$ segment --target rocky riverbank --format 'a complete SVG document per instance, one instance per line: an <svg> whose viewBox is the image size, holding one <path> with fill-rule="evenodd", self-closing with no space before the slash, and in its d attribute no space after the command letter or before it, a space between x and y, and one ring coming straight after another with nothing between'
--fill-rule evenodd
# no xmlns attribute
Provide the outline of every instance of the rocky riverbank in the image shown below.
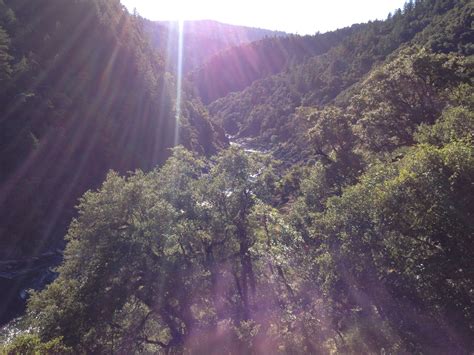
<svg viewBox="0 0 474 355"><path fill-rule="evenodd" d="M48 252L36 257L14 260L0 261L0 327L23 313L25 309L29 290L40 290L55 279L56 273L52 270L62 261L62 253L58 250Z"/></svg>

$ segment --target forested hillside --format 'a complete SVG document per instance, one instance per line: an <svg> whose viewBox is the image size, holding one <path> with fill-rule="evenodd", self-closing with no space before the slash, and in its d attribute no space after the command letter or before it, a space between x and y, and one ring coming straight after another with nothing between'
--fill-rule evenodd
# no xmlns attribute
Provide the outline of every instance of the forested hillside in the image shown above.
<svg viewBox="0 0 474 355"><path fill-rule="evenodd" d="M0 332L6 343L0 350L8 354L36 351L40 353L296 354L471 354L474 350L474 114L473 7L470 0L413 0L383 21L375 21L324 34L267 38L221 52L193 71L185 79L178 140L175 125L177 88L162 48L151 40L139 17L126 14L115 0L67 0L100 18L100 31L76 43L90 47L108 33L114 39L111 52L102 46L94 60L67 51L73 41L50 47L64 49L48 60L35 58L40 75L20 86L19 66L25 34L35 21L22 16L20 0L5 1L0 34L1 79L12 92L0 122L11 122L10 145L2 145L2 164L9 164L3 186L34 192L28 205L42 223L53 226L44 216L59 210L45 209L43 191L48 192L49 204L64 203L62 186L77 186L85 173L92 179L65 236L64 259L54 283L30 294L26 315ZM0 226L21 230L35 225L18 217L5 217ZM92 88L76 71L68 73L73 68L97 69ZM27 172L55 173L58 163L68 175L52 175L56 180ZM72 108L59 106L53 98L65 92ZM41 0L42 4L54 4L48 15L60 8L60 0ZM35 38L30 46L49 53L44 43ZM34 145L14 145L18 136ZM122 43L119 35L128 34L137 37ZM53 80L51 86L33 85L32 83ZM159 131L165 141L149 138ZM15 184L23 179L30 190ZM140 63L130 75L130 63ZM10 204L27 202L12 197ZM75 113L70 118L57 112ZM79 20L73 15L67 25ZM88 136L77 134L88 128ZM46 182L51 190L40 190Z"/></svg>
<svg viewBox="0 0 474 355"><path fill-rule="evenodd" d="M351 97L359 90L361 81L373 67L381 63L389 56L394 57L402 48L415 45L421 46L438 53L455 53L468 56L473 54L472 7L469 1L420 1L406 4L404 11L398 11L385 21L376 21L349 31L342 41L331 48L326 53L313 57L302 64L288 68L283 72L255 82L245 90L231 94L209 105L211 116L231 134L244 137L255 137L270 144L272 138L279 143L302 138L292 136L292 132L300 133L294 122L299 116L297 108L303 106L323 106L333 103L346 108ZM219 79L213 77L212 86L220 85ZM273 54L267 54L265 60ZM232 56L228 61L233 62Z"/></svg>
<svg viewBox="0 0 474 355"><path fill-rule="evenodd" d="M291 66L301 63L313 56L327 52L331 48L336 46L355 29L362 26L354 25L352 27L313 36L306 36L290 35L286 37L280 37L268 38L245 45L237 46L221 52L213 56L205 63L191 72L188 76L204 103L209 103L232 92L243 90L253 82L259 79L278 73Z"/></svg>
<svg viewBox="0 0 474 355"><path fill-rule="evenodd" d="M0 95L0 253L3 257L29 253L36 254L48 247L50 242L62 239L71 218L78 197L88 189L97 187L111 168L124 173L130 170L141 169L147 170L164 161L169 154L168 148L181 142L191 150L211 155L222 145L200 102L184 92L179 126L176 121L176 82L173 72L166 72L166 62L146 40L140 19L129 15L122 7L119 1L89 0L68 1L41 0L32 2L19 0L2 0L0 23L1 82Z"/></svg>

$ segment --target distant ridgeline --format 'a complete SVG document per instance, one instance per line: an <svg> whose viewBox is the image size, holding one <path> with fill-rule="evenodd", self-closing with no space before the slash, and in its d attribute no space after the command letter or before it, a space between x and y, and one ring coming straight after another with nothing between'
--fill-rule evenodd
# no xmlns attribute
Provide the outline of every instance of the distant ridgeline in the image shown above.
<svg viewBox="0 0 474 355"><path fill-rule="evenodd" d="M49 287L31 296L22 327L33 331L0 348L0 353L22 353L26 347L40 353L212 353L247 354L414 353L471 354L474 350L474 305L472 260L474 256L474 48L472 0L413 0L385 19L312 36L295 36L206 22L185 25L183 90L179 107L176 81L178 33L174 25L154 23L127 13L117 0L0 0L0 257L35 254L67 241L59 276ZM264 154L238 148L243 140L246 148L266 148Z"/></svg>
<svg viewBox="0 0 474 355"><path fill-rule="evenodd" d="M245 44L268 37L285 37L287 34L283 32L240 26L230 25L208 20L202 20L198 21L184 21L182 31L183 53L183 71L187 72L194 69L208 61L210 57L238 45ZM178 59L178 48L179 26L178 22L154 22L144 20L144 27L145 31L150 38L152 45L158 50L171 66L176 66Z"/></svg>

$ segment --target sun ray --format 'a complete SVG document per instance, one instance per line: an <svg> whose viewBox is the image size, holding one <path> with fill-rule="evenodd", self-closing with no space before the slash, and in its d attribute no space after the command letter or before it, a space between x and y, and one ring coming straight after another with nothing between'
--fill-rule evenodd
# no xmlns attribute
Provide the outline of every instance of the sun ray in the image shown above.
<svg viewBox="0 0 474 355"><path fill-rule="evenodd" d="M179 122L181 114L181 101L182 83L183 61L183 45L184 37L183 35L184 21L179 19L178 24L178 59L176 71L176 78L177 82L176 89L177 90L176 97L176 106L175 127L175 131L174 146L178 145L179 141Z"/></svg>

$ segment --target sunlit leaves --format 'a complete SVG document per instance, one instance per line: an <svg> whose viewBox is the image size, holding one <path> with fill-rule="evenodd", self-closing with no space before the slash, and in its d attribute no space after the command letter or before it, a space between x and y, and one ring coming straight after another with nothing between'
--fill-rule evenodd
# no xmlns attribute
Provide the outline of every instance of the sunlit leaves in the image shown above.
<svg viewBox="0 0 474 355"><path fill-rule="evenodd" d="M466 63L462 58L451 55L434 54L420 48L410 48L400 53L395 59L372 73L370 77L363 83L361 92L352 99L351 109L357 120L356 131L363 145L376 152L382 152L391 151L402 146L413 144L413 135L416 128L420 123L432 124L437 119L448 100L448 91L466 80Z"/></svg>
<svg viewBox="0 0 474 355"><path fill-rule="evenodd" d="M63 335L66 343L88 351L102 351L106 349L131 349L137 346L149 349L182 346L192 332L202 332L203 338L211 335L207 332L220 321L228 321L240 333L241 322L251 322L262 302L277 302L269 290L280 287L287 294L290 284L285 285L284 270L291 269L291 257L298 244L298 237L277 212L262 201L270 196L268 182L273 180L269 162L262 157L250 155L238 149L225 150L212 162L200 160L180 146L173 150L173 155L162 168L147 174L137 172L125 178L111 172L98 192L87 192L81 200L78 217L71 225L67 238L69 242L59 278L43 292L32 296L30 310L44 340ZM276 311L276 304L263 313ZM264 322L257 325L266 329L269 325ZM249 348L249 342L241 345Z"/></svg>
<svg viewBox="0 0 474 355"><path fill-rule="evenodd" d="M345 189L340 197L332 197L325 203L323 213L312 214L312 222L306 220L306 232L312 239L314 257L312 267L315 272L315 280L322 285L327 302L335 302L334 315L338 314L337 309L344 310L349 317L351 307L357 305L370 314L373 306L384 316L380 320L378 315L363 315L377 322L387 318L405 340L416 341L408 324L422 318L436 322L441 332L456 328L456 337L466 347L468 343L466 335L471 326L472 307L468 306L471 296L467 285L472 283L472 276L467 270L473 250L473 226L472 222L474 165L472 143L464 141L456 141L440 148L424 145L414 148L401 160L388 165L375 165L360 178L360 183ZM303 196L307 209L298 210L298 214L310 213L314 209L310 190L302 190L309 194ZM411 317L402 317L399 312L415 307L417 313ZM455 284L448 281L456 278Z"/></svg>

